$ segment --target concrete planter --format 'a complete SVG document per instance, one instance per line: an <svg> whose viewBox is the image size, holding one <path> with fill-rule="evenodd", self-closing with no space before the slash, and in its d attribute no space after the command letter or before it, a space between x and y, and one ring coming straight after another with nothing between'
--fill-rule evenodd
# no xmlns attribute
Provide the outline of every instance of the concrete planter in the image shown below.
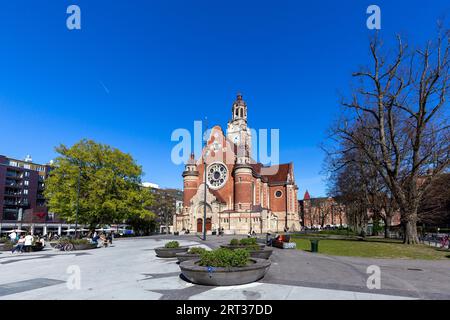
<svg viewBox="0 0 450 320"><path fill-rule="evenodd" d="M194 283L202 285L221 286L240 285L257 281L264 277L271 264L269 260L253 258L250 258L250 264L244 267L216 268L207 267L198 265L199 260L189 260L180 263L180 268L183 275L189 280Z"/></svg>
<svg viewBox="0 0 450 320"><path fill-rule="evenodd" d="M45 247L41 245L37 246L39 245L33 245L35 246L31 246L31 251L34 252L38 252L43 250L44 248Z"/></svg>
<svg viewBox="0 0 450 320"><path fill-rule="evenodd" d="M74 250L85 250L96 249L98 246L98 244L74 244Z"/></svg>
<svg viewBox="0 0 450 320"><path fill-rule="evenodd" d="M158 247L160 248L155 248L155 250L157 257L164 258L175 258L177 253L180 253L187 252L189 248L189 247L168 248L162 247Z"/></svg>
<svg viewBox="0 0 450 320"><path fill-rule="evenodd" d="M13 248L9 245L4 243L0 243L0 252L5 251L11 251L12 249Z"/></svg>
<svg viewBox="0 0 450 320"><path fill-rule="evenodd" d="M251 250L249 251L250 255L251 258L268 259L269 259L273 252L273 249L269 248L265 248L262 250Z"/></svg>
<svg viewBox="0 0 450 320"><path fill-rule="evenodd" d="M177 258L179 263L190 260L196 260L200 259L200 254L193 254L186 252L181 252L183 253L178 253L176 254L176 258Z"/></svg>
<svg viewBox="0 0 450 320"><path fill-rule="evenodd" d="M219 247L224 248L225 248L233 250L238 249L244 249L248 246L240 245L231 245L227 244L229 245L222 245ZM263 244L257 243L259 244L255 244L257 245L261 248L259 249L262 250L265 248L265 244Z"/></svg>

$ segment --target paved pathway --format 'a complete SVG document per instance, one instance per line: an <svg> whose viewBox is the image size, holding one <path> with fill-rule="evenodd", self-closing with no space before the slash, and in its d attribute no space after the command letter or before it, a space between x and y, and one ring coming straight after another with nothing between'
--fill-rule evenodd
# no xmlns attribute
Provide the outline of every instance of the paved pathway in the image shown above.
<svg viewBox="0 0 450 320"><path fill-rule="evenodd" d="M377 299L396 299L419 298L449 299L450 261L387 260L334 257L313 254L296 250L286 250L274 249L271 268L264 279L256 283L241 286L223 287L212 287L195 285L182 279L175 259L160 259L155 256L154 248L161 246L171 237L157 237L116 240L112 247L93 250L67 253L50 249L37 253L12 255L8 252L0 254L0 299L194 299ZM230 237L209 237L207 243L194 236L176 238L184 245L206 246L213 248L229 241ZM369 290L366 286L367 275L366 270L368 265L379 265L382 272L382 290ZM67 281L78 267L81 273L81 289L68 288L74 281Z"/></svg>

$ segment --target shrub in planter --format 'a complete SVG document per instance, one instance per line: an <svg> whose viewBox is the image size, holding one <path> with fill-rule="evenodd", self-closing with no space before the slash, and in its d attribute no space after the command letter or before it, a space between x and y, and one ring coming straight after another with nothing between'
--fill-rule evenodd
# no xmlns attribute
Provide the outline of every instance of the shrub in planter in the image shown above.
<svg viewBox="0 0 450 320"><path fill-rule="evenodd" d="M9 241L7 241L1 244L0 245L0 251L11 251L15 245L11 242Z"/></svg>
<svg viewBox="0 0 450 320"><path fill-rule="evenodd" d="M235 246L239 245L239 240L237 239L233 239L230 241L230 245Z"/></svg>
<svg viewBox="0 0 450 320"><path fill-rule="evenodd" d="M234 267L244 267L249 263L249 259L250 255L248 251L243 249L230 250L225 248L221 248L211 251L206 251L201 254L199 264L200 266L217 267L223 267L227 268Z"/></svg>
<svg viewBox="0 0 450 320"><path fill-rule="evenodd" d="M182 252L176 253L176 256L178 260L180 263L187 260L197 259L198 260L199 259L201 254L206 251L206 249L198 247L192 247L186 252Z"/></svg>
<svg viewBox="0 0 450 320"><path fill-rule="evenodd" d="M167 243L166 243L164 247L155 248L156 255L161 258L175 258L177 253L185 253L188 251L188 247L185 246L181 247L178 241L171 241Z"/></svg>
<svg viewBox="0 0 450 320"><path fill-rule="evenodd" d="M180 246L178 241L171 241L165 244L165 248L170 248L174 249L175 248L179 248Z"/></svg>
<svg viewBox="0 0 450 320"><path fill-rule="evenodd" d="M244 248L250 250L262 250L265 246L265 245L257 243L257 239L255 238L244 238L240 240L236 239L232 239L228 245L223 245L220 247L225 248L231 249Z"/></svg>
<svg viewBox="0 0 450 320"><path fill-rule="evenodd" d="M96 243L92 243L87 239L76 239L66 238L62 238L58 240L58 244L62 245L60 246L72 245L72 248L70 249L69 250L84 250L97 248L97 244ZM51 247L55 247L54 243L50 243ZM66 250L68 250L66 246Z"/></svg>
<svg viewBox="0 0 450 320"><path fill-rule="evenodd" d="M193 247L188 250L188 254L197 254L199 255L206 251L206 249L204 248L197 247Z"/></svg>
<svg viewBox="0 0 450 320"><path fill-rule="evenodd" d="M265 259L251 258L248 250L238 248L234 250L223 248L210 251L206 251L201 254L200 260L188 260L180 263L180 268L185 278L194 283L204 285L224 286L245 284L257 281L262 278L270 267L270 261Z"/></svg>
<svg viewBox="0 0 450 320"><path fill-rule="evenodd" d="M239 241L240 246L241 245L248 246L254 245L258 245L257 244L256 238L244 238Z"/></svg>
<svg viewBox="0 0 450 320"><path fill-rule="evenodd" d="M89 240L85 239L70 239L69 242L75 245L88 245L92 243Z"/></svg>

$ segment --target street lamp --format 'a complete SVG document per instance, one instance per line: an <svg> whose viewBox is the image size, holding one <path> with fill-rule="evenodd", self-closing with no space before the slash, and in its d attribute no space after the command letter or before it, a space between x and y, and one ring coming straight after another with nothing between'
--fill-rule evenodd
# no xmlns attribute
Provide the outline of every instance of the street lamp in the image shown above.
<svg viewBox="0 0 450 320"><path fill-rule="evenodd" d="M250 235L252 235L252 214L254 199L254 183L252 180L252 200L250 208Z"/></svg>
<svg viewBox="0 0 450 320"><path fill-rule="evenodd" d="M205 154L203 158L204 170L204 178L205 182L204 187L204 209L203 226L203 240L206 241L206 213L207 207L206 203L207 199L207 180L206 176L207 174L207 170L206 165L207 167L206 160L207 152L205 152Z"/></svg>
<svg viewBox="0 0 450 320"><path fill-rule="evenodd" d="M78 236L78 223L79 207L79 203L80 185L81 171L81 167L79 164L78 169L79 167L79 172L77 182L77 190L76 207L76 213L75 230L75 238L79 237Z"/></svg>
<svg viewBox="0 0 450 320"><path fill-rule="evenodd" d="M208 139L207 135L206 137L202 137L204 138L204 150L205 150L203 155L204 175L204 208L203 223L202 227L203 231L203 240L206 241L206 217L207 203L206 205L207 197L207 187L208 189L207 180L207 170L206 157L207 157L209 153L207 149L206 150ZM205 134L207 131L208 126L207 123L207 117L205 120Z"/></svg>

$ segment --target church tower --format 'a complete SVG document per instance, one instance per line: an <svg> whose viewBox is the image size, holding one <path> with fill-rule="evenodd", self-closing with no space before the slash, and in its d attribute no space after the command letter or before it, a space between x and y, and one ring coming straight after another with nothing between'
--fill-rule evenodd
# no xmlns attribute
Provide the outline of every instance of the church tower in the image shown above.
<svg viewBox="0 0 450 320"><path fill-rule="evenodd" d="M188 207L193 196L197 193L198 185L198 178L199 174L196 163L194 154L192 153L188 161L185 166L185 170L182 175L184 180L183 205L186 207Z"/></svg>
<svg viewBox="0 0 450 320"><path fill-rule="evenodd" d="M251 132L247 125L247 106L246 102L242 99L242 94L238 93L235 101L232 106L232 119L228 122L227 131L227 138L235 144L238 148L247 149L249 154L251 154Z"/></svg>

